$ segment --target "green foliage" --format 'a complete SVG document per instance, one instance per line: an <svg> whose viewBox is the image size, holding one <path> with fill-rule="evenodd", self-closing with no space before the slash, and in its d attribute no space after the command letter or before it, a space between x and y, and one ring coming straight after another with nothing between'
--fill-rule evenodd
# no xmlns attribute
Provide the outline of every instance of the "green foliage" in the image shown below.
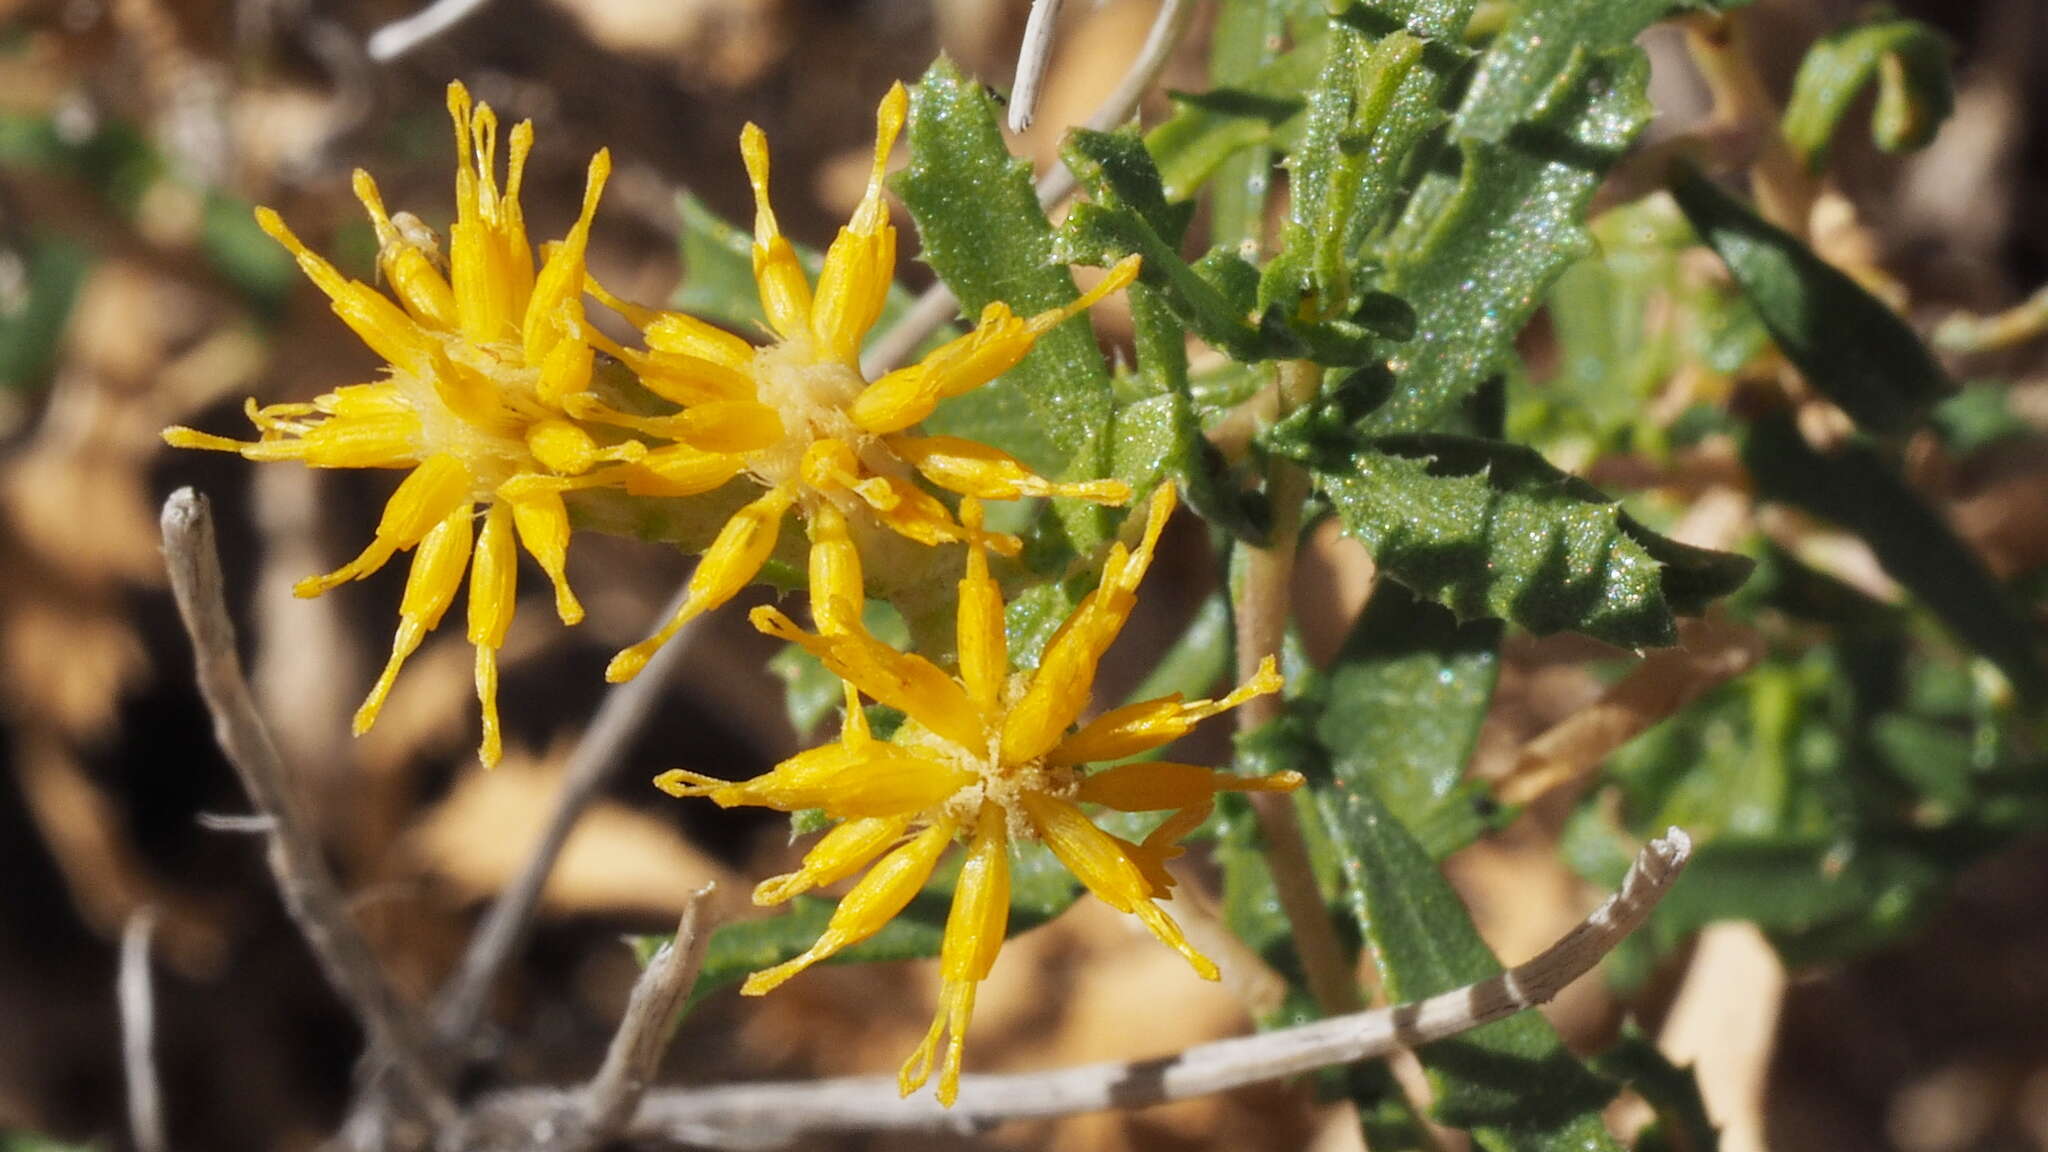
<svg viewBox="0 0 2048 1152"><path fill-rule="evenodd" d="M1027 165L1010 154L1004 143L995 108L986 91L941 58L913 91L909 133L911 164L897 179L898 190L918 225L924 261L938 271L970 315L999 300L1021 315L1062 307L1078 297L1069 273L1054 262L1052 227L1038 205ZM1060 455L1050 470L1061 477L1099 477L1109 472L1112 384L1086 319L1078 317L1041 338L1030 355L1000 381L981 391L997 395L1012 389L1023 398L1032 419ZM1108 516L1091 505L1062 509L1062 523L1076 547L1093 547L1107 532Z"/></svg>
<svg viewBox="0 0 2048 1152"><path fill-rule="evenodd" d="M1839 640L1775 653L1763 666L1639 738L1610 761L1608 773L1620 805L1588 802L1567 831L1566 854L1581 871L1601 884L1617 882L1641 838L1676 823L1700 844L1685 877L1656 912L1647 928L1618 952L1610 972L1625 987L1645 979L1655 958L1715 919L1744 919L1762 926L1793 964L1833 959L1881 945L1917 925L1958 870L2021 827L2048 817L2048 784L2040 775L2043 751L2038 724L2015 722L2011 700L1994 679L1975 675L1967 664L1929 652L1910 615L1869 602L1778 556L1753 594L1777 611L1835 626Z"/></svg>
<svg viewBox="0 0 2048 1152"><path fill-rule="evenodd" d="M1476 838L1483 829L1489 802L1481 784L1463 778L1491 699L1499 668L1500 623L1486 620L1460 624L1448 610L1420 602L1399 583L1381 581L1330 668L1316 682L1306 706L1316 709L1315 736L1329 756L1332 775L1340 789L1372 789L1437 860Z"/></svg>
<svg viewBox="0 0 2048 1152"><path fill-rule="evenodd" d="M1450 150L1423 167L1398 221L1375 247L1383 269L1373 286L1404 300L1416 315L1415 336L1388 353L1396 381L1368 424L1375 433L1428 431L1485 382L1506 370L1516 338L1556 275L1589 249L1582 218L1601 177L1647 122L1646 64L1632 39L1664 6L1647 0L1573 0L1520 6L1473 67L1462 102L1445 130Z"/></svg>
<svg viewBox="0 0 2048 1152"><path fill-rule="evenodd" d="M1999 382L1975 381L1967 384L1954 395L1938 404L1929 414L1930 422L1951 452L1965 456L1995 444L2026 439L2033 433L2032 427L2011 410L2009 389Z"/></svg>
<svg viewBox="0 0 2048 1152"><path fill-rule="evenodd" d="M1762 496L1793 504L1839 524L1867 541L1888 573L1913 593L1960 638L1996 664L2023 695L2038 701L2048 688L2048 678L2028 622L2012 600L1940 514L1928 506L1871 446L1851 442L1826 455L1811 448L1788 417L1776 416L1757 422L1743 452Z"/></svg>
<svg viewBox="0 0 2048 1152"><path fill-rule="evenodd" d="M1674 612L1693 612L1739 585L1750 565L1741 557L1693 549L1651 533L1588 485L1549 466L1537 453L1517 445L1460 437L1428 436L1373 439L1347 463L1318 462L1317 480L1349 532L1364 542L1381 568L1427 599L1449 606L1463 619L1506 618L1540 634L1570 629L1624 647L1666 645L1675 639Z"/></svg>
<svg viewBox="0 0 2048 1152"><path fill-rule="evenodd" d="M1180 112L1153 132L1147 141L1162 168L1172 170L1171 199L1186 200L1206 176L1210 192L1210 235L1212 244L1226 246L1260 238L1264 233L1266 202L1272 179L1272 143L1277 130L1301 110L1294 94L1306 86L1307 74L1290 78L1294 83L1274 84L1269 78L1294 0L1251 0L1217 6L1216 22L1210 37L1210 91L1201 97L1179 96ZM1289 53L1291 66L1305 70L1311 55L1299 49ZM1263 81L1264 93L1251 92L1235 86ZM1168 164L1169 155L1181 161L1178 166Z"/></svg>
<svg viewBox="0 0 2048 1152"><path fill-rule="evenodd" d="M173 173L164 156L134 127L119 120L93 126L82 134L67 133L50 117L0 112L0 171L25 170L75 181L99 201L101 208L122 217L133 217L140 209L144 194L159 184L195 201L199 213L198 250L208 265L262 314L275 315L300 276L291 256L255 226L250 203L218 189L196 187ZM59 281L30 290L57 293L53 298L30 302L31 317L7 311L0 325L47 323L52 300L69 298L60 278L82 274L82 264L65 272L61 262L83 260L81 252L42 251L49 244L65 245L64 241L45 237L30 259L55 259L59 264L29 271L59 277Z"/></svg>
<svg viewBox="0 0 2048 1152"><path fill-rule="evenodd" d="M1911 426L1922 411L1954 389L1918 337L1894 312L1791 235L1761 219L1752 209L1694 170L1685 169L1673 184L1674 196L1699 235L1717 253L1782 351L1800 370L1815 389L1839 405L1862 426L1876 432L1896 432Z"/></svg>
<svg viewBox="0 0 2048 1152"><path fill-rule="evenodd" d="M1724 382L1768 348L1769 336L1740 295L1723 282L1689 269L1684 255L1697 241L1674 200L1662 194L1609 210L1590 226L1598 251L1568 268L1552 287L1545 305L1557 346L1556 366L1531 387L1516 386L1508 430L1517 440L1541 439L1547 447L1575 454L1633 450L1661 456L1672 448L1668 429L1642 418L1645 408L1682 372Z"/></svg>
<svg viewBox="0 0 2048 1152"><path fill-rule="evenodd" d="M989 95L942 60L917 89L902 194L918 224L924 258L972 311L999 299L1025 314L1075 299L1065 264L1144 260L1129 296L1135 357L1107 371L1083 324L1068 324L970 406L950 400L933 425L1004 447L1051 474L1174 483L1236 561L1270 535L1261 477L1298 464L1314 482L1307 519L1330 514L1370 552L1381 580L1329 668L1292 663L1285 714L1238 742L1238 772L1298 771L1316 882L1349 945L1369 948L1389 1001L1420 999L1500 971L1437 864L1511 818L1466 771L1493 698L1506 631L1574 632L1632 650L1675 642L1678 616L1721 610L1765 638L1762 664L1614 754L1568 827L1565 854L1588 879L1615 884L1646 837L1676 823L1700 844L1686 878L1606 970L1624 988L1715 918L1757 922L1794 962L1847 955L1897 937L1927 914L1959 867L2048 816L2043 735L2016 701L2048 689L2027 613L1898 475L1894 440L1815 451L1770 404L1728 404L1773 344L1867 432L1897 438L1928 417L1952 453L2032 435L1994 384L1957 395L1911 328L1853 281L1696 172L1589 225L1593 194L1649 118L1638 34L1679 7L1666 0L1561 0L1490 6L1469 0L1242 0L1220 6L1208 91L1176 93L1172 115L1149 133L1073 131L1060 151L1083 193L1053 226L1003 139ZM1693 1079L1632 1030L1589 1066L1570 1055L1541 1017L1525 1013L1420 1052L1436 1093L1435 1116L1490 1150L1612 1148L1599 1112L1624 1083L1659 1113L1639 1148L1714 1146ZM1882 19L1829 38L1808 57L1784 129L1814 167L1861 89L1878 87L1874 130L1888 149L1922 144L1948 110L1945 48L1920 25ZM1655 531L1678 520L1669 475L1704 458L1727 470L1710 479L1811 513L1861 536L1914 603L1882 605L1772 549L1751 558L1689 547ZM1026 530L1026 553L1005 570L1011 654L1025 669L1089 590L1119 513L1063 507ZM1316 1015L1250 804L1226 794L1207 829L1227 925L1289 981L1269 1028ZM1139 696L1208 692L1233 662L1230 601L1216 597L1147 671ZM823 928L831 903L807 898L783 916L722 930L705 987L795 954ZM1374 1147L1415 1144L1421 1122L1376 1065L1323 1078L1319 1087L1354 1099ZM844 960L934 954L944 920L949 872L887 930ZM1320 383L1258 429L1226 463L1203 431L1280 379ZM1563 468L1624 453L1653 477L1629 509ZM839 702L832 678L793 656L782 661L794 719L813 725ZM742 285L745 236L704 230L702 260ZM1075 898L1063 873L1012 911L1020 931ZM1545 305L1558 357L1525 359L1516 343ZM913 619L903 637L943 662L947 647ZM1733 282L1701 272L1700 244L1716 252ZM1284 219L1268 201L1281 167L1289 190Z"/></svg>
<svg viewBox="0 0 2048 1152"><path fill-rule="evenodd" d="M1875 81L1878 91L1871 122L1872 139L1885 152L1911 151L1927 145L1954 108L1954 85L1950 70L1951 45L1937 31L1916 21L1881 17L1820 39L1808 52L1799 69L1781 125L1786 140L1814 172L1825 167L1830 142L1861 92Z"/></svg>
<svg viewBox="0 0 2048 1152"><path fill-rule="evenodd" d="M1658 1119L1636 1139L1635 1152L1712 1152L1719 1148L1719 1134L1708 1114L1699 1085L1689 1068L1677 1068L1633 1020L1625 1021L1618 1041L1589 1061L1596 1071L1628 1086L1652 1106Z"/></svg>
<svg viewBox="0 0 2048 1152"><path fill-rule="evenodd" d="M27 1132L0 1132L0 1152L85 1152L91 1146L74 1144Z"/></svg>

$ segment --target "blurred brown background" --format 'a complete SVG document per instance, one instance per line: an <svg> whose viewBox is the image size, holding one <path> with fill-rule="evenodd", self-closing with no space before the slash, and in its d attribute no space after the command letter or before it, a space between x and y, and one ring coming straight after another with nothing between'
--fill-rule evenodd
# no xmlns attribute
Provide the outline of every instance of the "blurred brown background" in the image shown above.
<svg viewBox="0 0 2048 1152"><path fill-rule="evenodd" d="M372 736L351 741L346 724L383 655L403 578L394 570L316 601L293 600L290 584L355 552L390 483L161 449L156 432L172 421L229 431L244 394L282 402L366 378L377 366L303 284L251 292L265 257L219 250L209 194L276 206L318 250L368 257L347 172L371 168L392 205L445 220L452 181L441 89L451 77L538 133L526 200L536 236L557 235L571 217L589 153L609 145L620 165L594 235L594 270L624 296L662 300L678 280L673 196L683 185L736 221L750 207L734 141L748 118L769 130L785 230L820 243L860 194L876 100L891 79L914 79L939 49L1006 89L1025 0L502 0L389 64L368 58L366 39L410 9L390 0L0 0L0 114L85 142L127 125L165 162L163 171L0 169L0 309L52 235L88 256L54 354L31 385L0 391L0 1129L125 1147L113 974L115 939L137 908L157 909L157 1040L173 1146L186 1149L309 1148L338 1122L358 1038L283 915L252 838L199 822L246 808L209 735L159 568L154 511L168 490L188 483L213 496L251 673L372 936L402 986L423 994L444 975L478 906L516 869L548 808L561 758L598 702L606 656L637 637L686 568L686 558L643 543L578 535L570 567L591 619L566 633L543 611L524 611L506 653L507 764L489 775L476 768L468 650L454 626L428 642ZM1697 1052L1735 1148L2048 1149L2048 850L2036 843L1986 864L1922 940L1837 971L1788 974L1741 928L1709 934L1715 978L1666 992L1699 1018ZM659 797L645 781L666 766L748 776L796 747L764 644L729 610L692 653L605 800L582 825L549 892L541 929L496 1006L509 1078L578 1081L595 1065L635 970L618 934L662 930L704 878L734 901L788 854L782 825ZM1930 152L1902 163L1845 138L1840 168L1890 267L1929 313L2007 305L2048 276L2048 4L1905 4L1959 44L1959 112ZM970 1066L1001 1071L1159 1052L1249 1026L1243 1006L1101 909L1088 905L1008 947L977 1013ZM679 1081L888 1071L925 1028L935 983L929 964L819 970L762 1002L718 996L686 1024L668 1067ZM1089 1148L1355 1148L1356 1125L1287 1087L1147 1112L1005 1128L976 1146ZM1525 957L1583 912L1592 897L1555 859L1542 813L1453 864L1484 929L1508 960ZM1039 162L1119 75L1152 18L1153 0L1075 0L1037 128L1015 146ZM1486 750L1503 755L1598 688L1544 645L1517 642ZM1212 572L1197 532L1181 531L1125 659L1152 648L1192 610ZM1769 70L1783 80L1810 39L1855 9L1830 1L1762 5ZM1336 619L1363 596L1370 565L1329 539L1303 579L1306 610ZM1568 1038L1593 1045L1612 1035L1617 1009L1590 980L1553 1009ZM1702 111L1681 54L1652 35L1665 131ZM1201 84L1201 24L1165 83ZM2048 511L2037 480L2009 498ZM905 1147L881 1136L845 1147Z"/></svg>

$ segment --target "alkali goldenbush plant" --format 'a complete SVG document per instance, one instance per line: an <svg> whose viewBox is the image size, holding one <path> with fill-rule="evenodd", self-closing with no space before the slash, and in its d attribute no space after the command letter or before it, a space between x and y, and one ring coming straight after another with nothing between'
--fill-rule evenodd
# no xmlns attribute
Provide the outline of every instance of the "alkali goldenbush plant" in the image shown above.
<svg viewBox="0 0 2048 1152"><path fill-rule="evenodd" d="M813 963L942 957L941 1011L900 1081L953 1099L975 994L1005 940L1092 892L1215 976L1173 918L1171 861L1193 839L1214 852L1228 925L1294 981L1278 1023L1318 1014L1313 938L1331 943L1341 976L1364 949L1391 1000L1420 998L1499 971L1434 862L1513 818L1535 787L1466 776L1508 627L1611 644L1617 668L1680 639L1680 618L1709 612L1758 636L1760 664L1621 750L1590 783L1565 835L1571 865L1611 884L1649 832L1677 823L1703 842L1691 875L1608 971L1627 985L1709 919L1755 920L1797 961L1865 949L1910 925L1961 863L2042 818L2038 735L2026 710L2048 684L2016 600L1900 477L1904 437L1930 434L1963 451L2003 428L1979 394L1959 393L1861 268L1838 269L1801 239L1830 140L1871 85L1880 147L1917 148L1949 110L1945 46L1917 24L1877 19L1816 45L1781 121L1756 123L1755 203L1683 162L1683 146L1634 157L1623 200L1589 221L1596 193L1651 119L1639 34L1659 19L1682 18L1724 102L1741 61L1712 14L1662 0L1231 0L1218 6L1208 90L1181 94L1152 130L1072 131L1061 153L1082 193L1055 221L1004 144L991 94L945 61L881 99L873 179L848 225L818 254L782 234L770 205L768 142L750 125L741 144L758 206L751 237L684 202L686 281L668 312L615 299L583 267L610 160L594 158L582 213L563 240L534 249L519 209L529 126L510 130L501 185L497 119L455 84L456 223L439 239L356 177L381 245L382 290L343 276L266 211L258 217L391 370L303 405L251 406L252 442L173 428L171 443L318 466L406 471L363 555L301 589L315 595L413 552L393 657L357 720L367 728L406 658L448 610L465 575L487 763L496 758L495 655L511 617L520 547L553 582L562 622L582 616L563 573L572 530L627 532L703 554L680 613L611 666L624 679L693 615L716 610L751 581L808 589L809 626L762 608L754 623L793 646L779 665L803 730L843 701L838 736L747 782L670 771L657 782L675 794L786 810L811 842L800 869L755 891L787 912L718 930L697 991L738 979L760 994ZM1437 1122L1472 1130L1486 1148L1612 1147L1599 1112L1624 1080L1697 1133L1672 1070L1636 1039L1585 1063L1528 1013L1424 1050ZM1687 511L1679 482L1656 485L1628 509L1558 465L1628 452L1670 477L1689 459L1732 458L1739 495L1794 508L1860 538L1907 595L1887 603L1745 527L1710 552L1663 534ZM1177 493L1225 557L1219 594L1128 703L1096 698L1094 672L1129 615ZM1286 557L1326 517L1369 549L1381 581L1331 666L1309 668L1287 635ZM867 335L903 314L890 188L916 223L919 254L975 319L906 366L862 364ZM1329 1085L1357 1099L1373 1146L1398 1146L1419 1120L1385 1074L1366 1068ZM1237 707L1252 718L1233 767L1177 763L1169 747L1201 720ZM1112 293L1128 292L1136 358L1106 362L1083 315ZM1308 869L1269 855L1254 811L1306 834ZM1516 340L1547 307L1556 366L1525 363ZM588 323L589 307L612 308L642 334L622 348ZM1685 253L1704 244L1727 272L1703 279ZM909 166L889 179L892 144L907 127ZM1108 269L1084 294L1069 270ZM1204 700L1234 666L1242 686ZM855 880L838 902L810 891Z"/></svg>

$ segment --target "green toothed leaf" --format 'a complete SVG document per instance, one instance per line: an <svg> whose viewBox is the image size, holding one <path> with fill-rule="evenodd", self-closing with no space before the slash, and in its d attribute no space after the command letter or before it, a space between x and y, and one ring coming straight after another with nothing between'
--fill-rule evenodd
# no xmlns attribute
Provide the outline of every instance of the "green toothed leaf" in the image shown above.
<svg viewBox="0 0 2048 1152"><path fill-rule="evenodd" d="M1450 149L1422 175L1393 230L1375 246L1383 270L1372 285L1407 302L1417 316L1415 338L1387 351L1396 384L1369 424L1375 432L1416 432L1433 428L1468 395L1506 369L1515 338L1530 319L1550 282L1590 247L1583 221L1587 206L1606 169L1628 148L1649 117L1646 62L1632 40L1668 6L1659 0L1578 0L1519 6L1477 63L1448 129Z"/></svg>
<svg viewBox="0 0 2048 1152"><path fill-rule="evenodd" d="M1462 619L1505 618L1539 634L1571 630L1624 647L1665 646L1676 638L1674 612L1694 613L1740 584L1752 565L1742 557L1687 548L1643 528L1589 485L1556 469L1523 446L1460 437L1426 436L1365 440L1348 460L1332 460L1307 453L1321 491L1331 500L1347 530L1364 542L1381 569L1421 595L1453 609Z"/></svg>

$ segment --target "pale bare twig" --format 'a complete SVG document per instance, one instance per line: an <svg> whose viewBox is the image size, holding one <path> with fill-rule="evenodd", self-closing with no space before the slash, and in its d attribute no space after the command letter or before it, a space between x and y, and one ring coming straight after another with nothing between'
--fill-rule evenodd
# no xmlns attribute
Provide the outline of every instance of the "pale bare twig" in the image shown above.
<svg viewBox="0 0 2048 1152"><path fill-rule="evenodd" d="M371 35L367 42L367 54L378 63L388 63L410 52L481 10L489 0L435 0L424 8L410 15L384 25Z"/></svg>
<svg viewBox="0 0 2048 1152"><path fill-rule="evenodd" d="M255 705L237 654L208 503L190 488L180 488L165 502L160 519L167 565L180 616L193 643L198 684L214 724L215 736L257 811L272 821L267 861L288 910L329 980L364 1026L372 1074L389 1069L402 1092L403 1106L438 1126L453 1118L455 1108L433 1069L428 1038L379 967L370 946L348 914L346 899L300 814L275 745Z"/></svg>
<svg viewBox="0 0 2048 1152"><path fill-rule="evenodd" d="M1813 205L1819 190L1814 179L1779 129L1780 110L1757 70L1749 40L1749 18L1744 12L1695 14L1685 22L1687 48L1713 99L1713 129L1725 127L1756 132L1756 151L1751 188L1759 210L1766 219L1804 239L1810 232Z"/></svg>
<svg viewBox="0 0 2048 1152"><path fill-rule="evenodd" d="M1674 828L1645 845L1618 891L1583 921L1538 956L1498 976L1420 1001L1323 1019L1303 1025L1199 1045L1168 1057L1128 1062L1104 1062L1027 1075L963 1077L958 1102L948 1110L929 1098L899 1099L895 1079L875 1077L803 1082L743 1084L650 1093L623 1134L627 1139L733 1149L766 1149L790 1147L819 1132L857 1130L976 1132L1006 1121L1114 1109L1134 1109L1242 1087L1387 1055L1448 1038L1549 1000L1592 967L1646 919L1684 867L1692 846L1684 831ZM477 1110L503 1126L526 1127L563 1106L564 1091L522 1090L485 1098Z"/></svg>
<svg viewBox="0 0 2048 1152"><path fill-rule="evenodd" d="M571 832L653 710L670 676L701 632L699 616L661 649L635 679L610 689L568 761L550 820L515 882L500 894L472 937L456 973L444 987L435 1010L435 1033L445 1045L457 1046L474 1032L496 978L526 939L544 887ZM661 618L677 612L687 592L680 589Z"/></svg>
<svg viewBox="0 0 2048 1152"><path fill-rule="evenodd" d="M710 925L701 922L701 908L716 886L708 883L690 897L681 916L673 940L655 953L636 983L602 1065L586 1090L580 1142L570 1146L583 1149L600 1147L617 1138L631 1120L658 1070L683 1004L696 982L710 934Z"/></svg>
<svg viewBox="0 0 2048 1152"><path fill-rule="evenodd" d="M1088 130L1102 132L1115 130L1135 116L1146 93L1155 85L1192 21L1194 6L1191 0L1163 0L1143 44L1118 84L1081 125ZM1035 187L1041 206L1048 208L1064 199L1075 187L1076 175L1062 162L1053 166Z"/></svg>
<svg viewBox="0 0 2048 1152"><path fill-rule="evenodd" d="M256 835L269 834L275 830L276 822L271 816L258 814L246 815L199 812L195 818L196 823L205 830L233 834Z"/></svg>
<svg viewBox="0 0 2048 1152"><path fill-rule="evenodd" d="M2005 350L2035 339L2048 331L2048 288L2042 288L2016 306L1992 315L1979 315L1960 312L1947 317L1933 333L1933 343L1943 351L1972 355Z"/></svg>
<svg viewBox="0 0 2048 1152"><path fill-rule="evenodd" d="M1653 652L1591 704L1570 714L1526 744L1509 773L1494 788L1501 802L1521 806L1555 790L1583 783L1608 756L1648 728L1688 706L1711 689L1748 671L1763 655L1763 642L1755 631L1717 618L1682 621L1679 645Z"/></svg>
<svg viewBox="0 0 2048 1152"><path fill-rule="evenodd" d="M1164 0L1144 42L1119 84L1083 124L1091 130L1106 131L1121 125L1134 115L1145 93L1155 84L1192 20L1193 0ZM958 300L943 283L935 283L881 336L863 358L862 367L868 378L875 379L903 363L927 337L958 315ZM1062 163L1056 163L1034 186L1040 206L1048 209L1067 197L1076 186L1076 176Z"/></svg>
<svg viewBox="0 0 2048 1152"><path fill-rule="evenodd" d="M146 906L137 910L129 919L122 935L116 984L116 995L122 1031L124 1067L131 1138L138 1152L164 1152L168 1147L162 1111L160 1085L154 1053L154 1010L149 951L156 920L155 909Z"/></svg>
<svg viewBox="0 0 2048 1152"><path fill-rule="evenodd" d="M1025 132L1034 121L1040 90L1055 38L1058 18L1064 0L1034 0L1019 47L1019 55L1010 99L1008 122L1011 132Z"/></svg>

